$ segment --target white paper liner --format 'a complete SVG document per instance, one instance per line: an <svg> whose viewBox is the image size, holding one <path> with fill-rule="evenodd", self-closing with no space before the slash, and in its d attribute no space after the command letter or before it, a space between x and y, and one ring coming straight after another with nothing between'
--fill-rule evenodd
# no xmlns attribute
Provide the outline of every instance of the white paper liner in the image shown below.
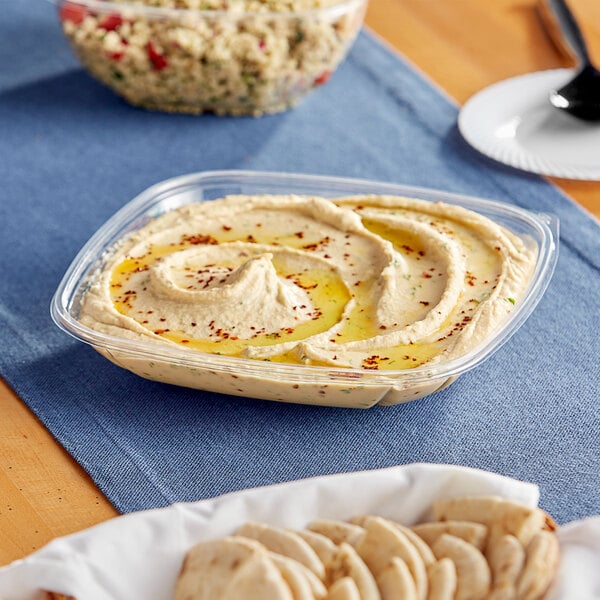
<svg viewBox="0 0 600 600"><path fill-rule="evenodd" d="M172 600L175 582L185 551L197 541L227 535L247 520L257 520L280 526L301 528L315 518L347 519L357 514L377 514L409 525L430 518L429 509L435 499L454 496L494 494L532 506L537 506L539 496L537 486L484 471L449 465L413 464L379 470L331 475L242 491L199 502L175 504L166 508L135 513L116 518L76 534L54 540L39 551L0 570L0 600L36 600L42 598L41 590L49 590L75 596L79 600ZM600 600L600 516L562 526L558 532L561 549L561 565L556 583L547 600Z"/></svg>

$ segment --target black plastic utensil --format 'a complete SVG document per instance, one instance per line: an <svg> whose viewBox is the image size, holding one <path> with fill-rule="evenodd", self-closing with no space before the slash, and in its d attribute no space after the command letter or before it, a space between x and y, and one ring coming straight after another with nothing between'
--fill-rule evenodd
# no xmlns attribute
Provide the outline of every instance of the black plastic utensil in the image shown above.
<svg viewBox="0 0 600 600"><path fill-rule="evenodd" d="M580 119L588 121L600 121L600 72L592 63L589 52L581 31L572 13L564 0L544 0L547 6L553 13L567 43L579 60L579 70L576 76L564 86L550 93L550 101L552 105Z"/></svg>

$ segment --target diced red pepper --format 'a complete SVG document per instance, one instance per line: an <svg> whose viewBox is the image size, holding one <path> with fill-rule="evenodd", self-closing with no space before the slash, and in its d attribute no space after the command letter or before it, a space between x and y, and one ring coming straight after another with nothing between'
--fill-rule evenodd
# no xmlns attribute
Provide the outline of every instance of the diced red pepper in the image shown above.
<svg viewBox="0 0 600 600"><path fill-rule="evenodd" d="M314 81L315 85L320 85L324 84L330 79L331 75L331 71L327 70L324 70Z"/></svg>
<svg viewBox="0 0 600 600"><path fill-rule="evenodd" d="M147 46L147 50L148 56L155 70L160 71L168 66L168 62L166 58L156 50L152 42L148 42Z"/></svg>
<svg viewBox="0 0 600 600"><path fill-rule="evenodd" d="M118 13L113 13L108 15L100 21L99 26L107 31L113 31L123 23L123 19Z"/></svg>
<svg viewBox="0 0 600 600"><path fill-rule="evenodd" d="M81 23L87 15L88 13L87 9L79 5L67 2L61 6L59 12L59 17L62 22L69 21L77 25Z"/></svg>
<svg viewBox="0 0 600 600"><path fill-rule="evenodd" d="M123 56L125 54L122 52L114 52L112 53L107 53L107 56L113 60L115 61L119 61Z"/></svg>

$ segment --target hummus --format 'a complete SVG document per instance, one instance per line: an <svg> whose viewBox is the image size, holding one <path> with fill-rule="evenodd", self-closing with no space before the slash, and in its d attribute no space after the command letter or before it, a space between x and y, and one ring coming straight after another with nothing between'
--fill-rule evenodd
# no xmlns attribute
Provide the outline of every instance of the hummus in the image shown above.
<svg viewBox="0 0 600 600"><path fill-rule="evenodd" d="M262 196L234 196L185 206L160 216L117 245L85 295L80 316L81 323L106 334L209 353L267 361L376 370L402 370L458 358L488 339L520 300L532 276L536 255L518 236L485 217L457 206L392 196L365 196L331 200L315 197L266 195Z"/></svg>

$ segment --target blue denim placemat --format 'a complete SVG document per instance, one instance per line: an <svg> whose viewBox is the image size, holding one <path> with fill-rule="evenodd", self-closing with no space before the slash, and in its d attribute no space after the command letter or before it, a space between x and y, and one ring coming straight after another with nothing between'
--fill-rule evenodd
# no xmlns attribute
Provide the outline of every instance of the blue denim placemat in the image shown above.
<svg viewBox="0 0 600 600"><path fill-rule="evenodd" d="M292 112L258 119L154 114L131 108L87 76L72 58L51 5L43 2L0 2L0 314L0 373L122 512L206 497L233 490L319 474L364 469L418 461L453 463L483 468L540 484L542 505L562 522L600 511L599 466L600 244L599 225L543 179L501 166L477 154L463 142L456 128L457 108L426 80L369 34L362 33L348 59L328 83ZM163 179L195 171L226 168L288 171L372 178L498 199L560 216L563 242L557 270L548 292L526 325L491 359L436 396L406 405L360 411L277 404L181 389L140 379L108 362L97 353L58 330L50 320L48 306L58 282L79 248L108 217L143 189Z"/></svg>

